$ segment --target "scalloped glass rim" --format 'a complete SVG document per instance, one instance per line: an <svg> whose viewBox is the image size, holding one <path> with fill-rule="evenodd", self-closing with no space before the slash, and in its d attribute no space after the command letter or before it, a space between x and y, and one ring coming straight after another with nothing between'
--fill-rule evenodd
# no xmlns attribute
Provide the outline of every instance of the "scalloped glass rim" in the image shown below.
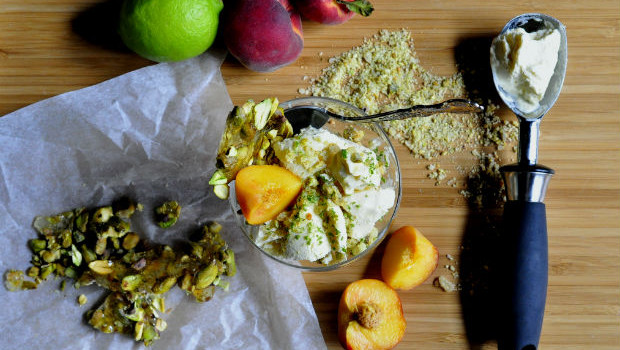
<svg viewBox="0 0 620 350"><path fill-rule="evenodd" d="M326 123L324 128L332 128L344 125L362 128L375 134L374 138L378 137L388 154L389 163L387 183L391 183L396 195L395 204L376 225L378 231L376 239L363 251L356 255L349 255L346 260L328 265L315 262L293 260L274 256L257 245L252 237L258 230L259 225L249 225L242 214L235 196L234 181L230 183L230 189L229 202L234 215L243 233L253 246L269 257L282 264L307 271L331 271L346 265L364 256L375 249L384 239L399 208L402 194L400 165L393 146L383 128L375 123L355 123L331 119L334 123ZM301 106L318 106L343 115L365 115L364 111L356 107L341 101L329 98L315 97L307 97L290 100L279 104L285 111L289 108Z"/></svg>

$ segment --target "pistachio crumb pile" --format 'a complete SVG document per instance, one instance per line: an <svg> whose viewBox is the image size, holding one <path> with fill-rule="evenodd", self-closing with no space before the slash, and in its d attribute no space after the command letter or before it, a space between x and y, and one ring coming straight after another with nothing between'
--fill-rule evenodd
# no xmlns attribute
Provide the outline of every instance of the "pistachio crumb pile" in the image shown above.
<svg viewBox="0 0 620 350"><path fill-rule="evenodd" d="M73 280L75 289L95 283L110 292L101 305L87 313L88 324L105 333L121 333L132 334L136 340L148 345L157 339L168 326L161 315L166 312L164 294L176 285L200 302L208 301L213 296L216 286L227 290L228 283L223 276L233 276L236 271L234 255L220 235L221 225L213 222L208 224L183 248L175 249L167 245L154 245L140 239L138 233L132 232L128 220L141 205L135 205L130 199L123 199L111 205L91 209L79 208L51 216L37 216L32 224L40 236L28 242L32 252L31 267L24 271L10 270L5 273L5 287L10 291L36 289L38 285L53 275L62 279L61 290L65 287L67 280ZM76 300L80 307L89 301L82 293ZM181 207L167 202L176 214Z"/></svg>
<svg viewBox="0 0 620 350"><path fill-rule="evenodd" d="M467 98L468 95L462 74L458 73L448 77L436 76L426 71L420 64L415 52L410 32L404 29L397 31L381 30L378 34L366 39L362 45L329 59L329 64L317 79L310 79L310 87L298 89L300 94L335 98L347 102L364 109L368 114L384 112L419 104L433 104L452 98ZM508 144L516 141L518 128L517 121L505 121L495 115L498 107L487 101L485 112L472 115L456 115L440 114L427 118L412 118L407 120L383 122L382 125L389 135L405 145L416 158L432 159L468 149L491 147L501 150ZM448 175L444 172L437 173L435 169L429 169L437 185Z"/></svg>

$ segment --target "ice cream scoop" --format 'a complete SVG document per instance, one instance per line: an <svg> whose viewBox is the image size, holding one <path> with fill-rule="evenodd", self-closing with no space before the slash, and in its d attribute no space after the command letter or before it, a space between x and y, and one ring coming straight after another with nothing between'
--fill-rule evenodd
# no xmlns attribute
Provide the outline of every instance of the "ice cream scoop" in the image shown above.
<svg viewBox="0 0 620 350"><path fill-rule="evenodd" d="M520 349L537 350L543 320L548 278L548 256L546 210L543 202L549 181L554 172L552 169L537 164L540 121L553 105L559 96L565 76L567 61L567 47L566 30L563 24L551 16L535 13L519 15L508 22L496 40L502 40L502 36L519 28L522 35L539 32L544 34L550 31L559 33L559 43L556 56L534 57L543 61L540 66L552 70L546 88L533 105L521 103L525 95L519 92L525 90L520 86L507 86L506 84L527 84L528 75L536 79L544 74L516 61L527 43L523 40L506 40L509 46L502 49L513 50L505 56L512 60L503 65L495 61L499 55L495 40L491 50L491 63L494 82L501 98L517 116L520 123L518 157L518 163L504 166L500 169L504 177L507 197L503 218L507 253L507 268L505 272L506 291L504 302L502 333L498 343L500 349ZM512 69L511 74L522 75L514 79L506 79L505 67ZM545 64L544 60L555 60L555 64ZM531 35L536 40L537 35Z"/></svg>

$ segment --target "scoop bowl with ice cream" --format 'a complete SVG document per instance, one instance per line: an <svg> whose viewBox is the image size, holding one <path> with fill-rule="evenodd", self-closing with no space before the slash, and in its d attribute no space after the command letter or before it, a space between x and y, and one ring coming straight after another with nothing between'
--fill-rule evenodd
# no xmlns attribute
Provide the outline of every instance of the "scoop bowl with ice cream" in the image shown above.
<svg viewBox="0 0 620 350"><path fill-rule="evenodd" d="M304 185L295 202L272 220L259 225L249 225L237 199L234 182L230 184L230 204L243 232L254 246L271 258L286 265L310 271L329 271L353 262L371 251L383 240L398 209L402 192L400 166L394 150L386 134L378 124L349 122L332 118L327 121L307 119L300 123L301 116L294 112L311 108L326 110L346 116L361 116L366 114L362 110L341 101L317 97L311 97L291 100L280 104L294 128L294 135L272 145L279 164L299 177Z"/></svg>

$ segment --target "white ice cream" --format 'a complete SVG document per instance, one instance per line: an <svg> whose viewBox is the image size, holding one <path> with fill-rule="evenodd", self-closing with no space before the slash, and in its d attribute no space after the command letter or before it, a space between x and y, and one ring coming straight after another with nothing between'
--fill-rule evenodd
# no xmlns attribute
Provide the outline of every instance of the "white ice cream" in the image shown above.
<svg viewBox="0 0 620 350"><path fill-rule="evenodd" d="M561 37L560 32L556 29L543 29L529 33L522 28L516 28L507 31L494 39L491 48L491 64L495 71L499 86L511 96L518 109L527 114L535 111L540 106L540 102L543 98L555 69L558 59Z"/></svg>
<svg viewBox="0 0 620 350"><path fill-rule="evenodd" d="M382 218L395 203L395 191L391 188L381 188L381 180L387 166L380 161L381 157L363 145L341 137L323 129L306 128L297 135L274 144L273 148L276 155L284 167L304 179L304 187L291 211L282 214L262 226L255 240L257 244L275 255L298 260L320 261L327 263L345 259L347 253L374 241L375 223Z"/></svg>

